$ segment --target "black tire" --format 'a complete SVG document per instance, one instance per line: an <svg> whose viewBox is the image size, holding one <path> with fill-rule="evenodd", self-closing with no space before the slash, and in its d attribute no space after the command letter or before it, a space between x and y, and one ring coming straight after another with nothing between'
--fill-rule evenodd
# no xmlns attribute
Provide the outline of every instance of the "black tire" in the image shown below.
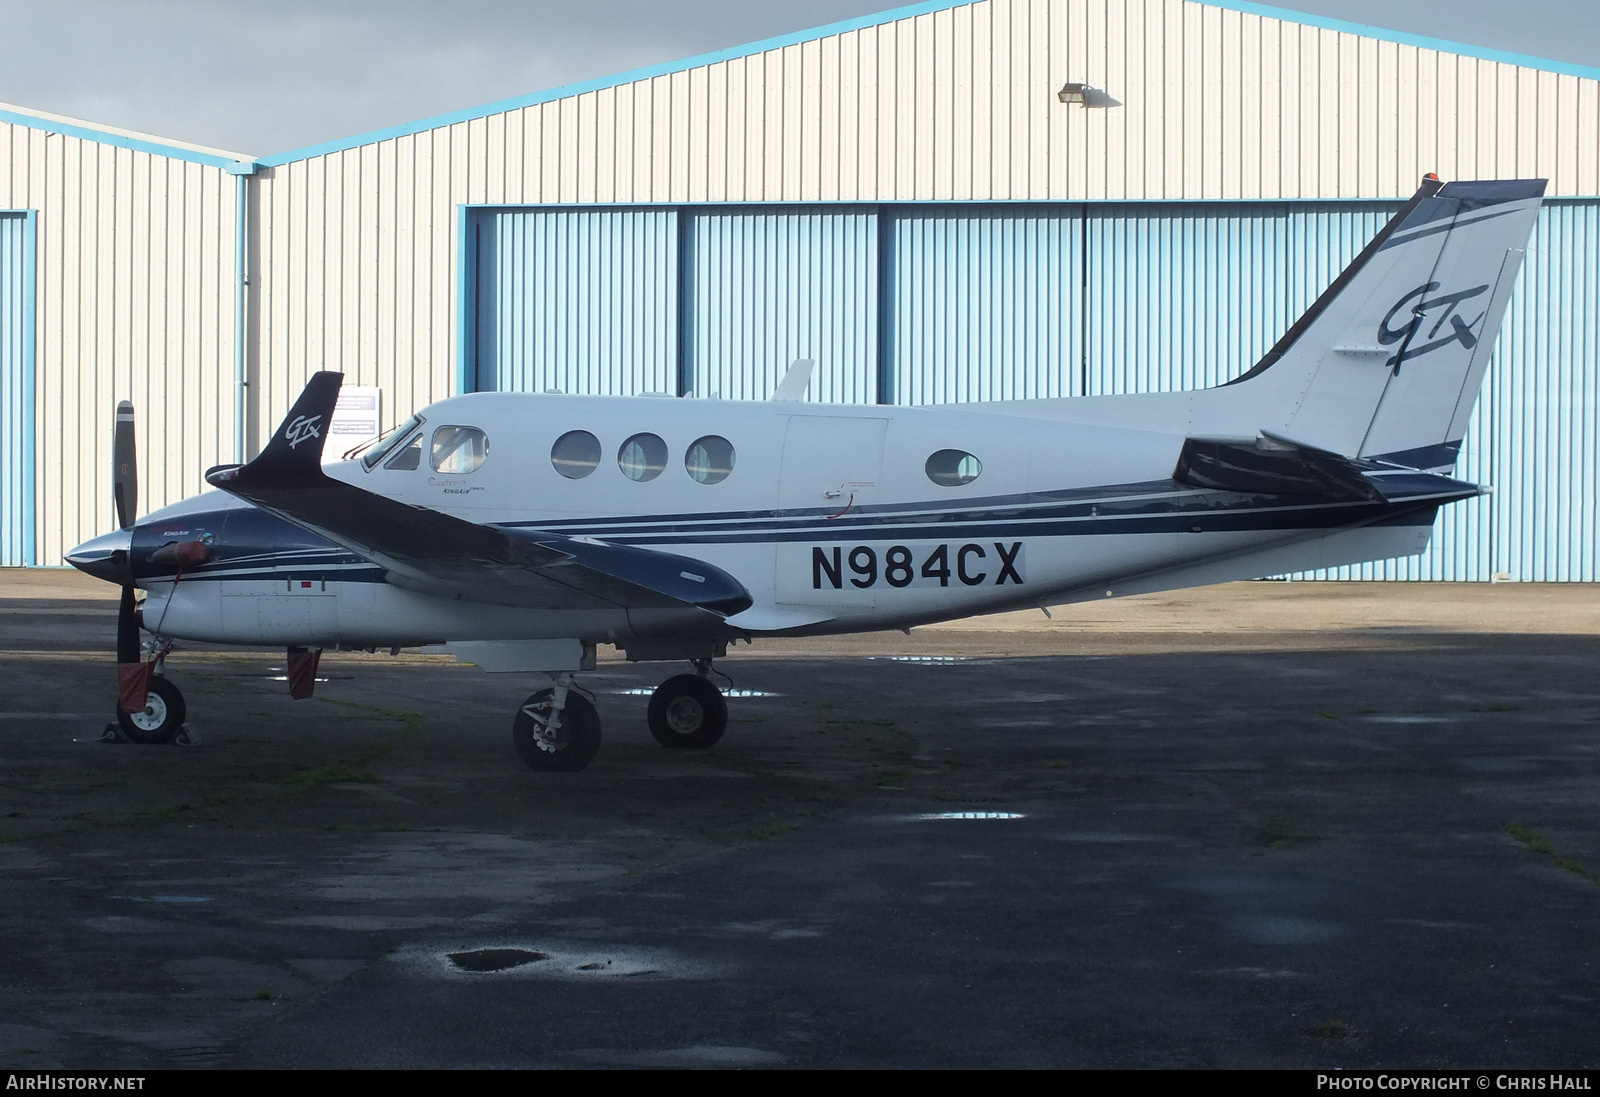
<svg viewBox="0 0 1600 1097"><path fill-rule="evenodd" d="M650 701L647 718L651 734L662 746L672 748L706 749L718 742L726 729L728 717L727 703L720 690L705 678L690 673L670 678L655 690Z"/></svg>
<svg viewBox="0 0 1600 1097"><path fill-rule="evenodd" d="M513 724L513 740L519 756L531 769L547 772L575 772L583 769L596 757L601 741L601 725L598 712L588 698L574 690L569 690L562 713L561 728L555 745L541 740L537 732L538 723L526 710L530 708L548 708L554 699L554 690L546 689L530 695L518 711Z"/></svg>
<svg viewBox="0 0 1600 1097"><path fill-rule="evenodd" d="M122 732L133 742L143 744L166 744L176 736L186 719L186 705L180 690L164 677L154 676L151 681L146 707L142 712L130 714L117 709L117 719Z"/></svg>

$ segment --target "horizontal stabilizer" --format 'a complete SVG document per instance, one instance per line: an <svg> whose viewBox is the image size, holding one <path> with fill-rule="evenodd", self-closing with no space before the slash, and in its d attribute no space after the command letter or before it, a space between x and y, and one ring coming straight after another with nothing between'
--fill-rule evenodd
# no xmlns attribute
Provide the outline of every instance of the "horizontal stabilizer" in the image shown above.
<svg viewBox="0 0 1600 1097"><path fill-rule="evenodd" d="M1172 478L1192 487L1259 495L1313 497L1322 501L1399 502L1419 499L1468 498L1481 494L1482 488L1467 482L1374 459L1352 458L1302 444L1265 431L1254 440L1191 438L1186 439Z"/></svg>

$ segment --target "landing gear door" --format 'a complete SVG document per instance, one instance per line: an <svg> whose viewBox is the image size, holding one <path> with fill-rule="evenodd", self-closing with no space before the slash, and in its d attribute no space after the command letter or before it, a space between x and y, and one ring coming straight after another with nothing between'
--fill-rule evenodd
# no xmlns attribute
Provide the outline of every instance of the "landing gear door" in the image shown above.
<svg viewBox="0 0 1600 1097"><path fill-rule="evenodd" d="M776 558L776 601L785 604L869 608L875 606L875 584L862 569L852 569L851 554L857 543L847 534L861 510L878 502L887 419L795 415L788 422L783 453L779 491L779 509L798 519L791 528L804 531L798 539L779 542ZM864 554L856 563L866 568Z"/></svg>

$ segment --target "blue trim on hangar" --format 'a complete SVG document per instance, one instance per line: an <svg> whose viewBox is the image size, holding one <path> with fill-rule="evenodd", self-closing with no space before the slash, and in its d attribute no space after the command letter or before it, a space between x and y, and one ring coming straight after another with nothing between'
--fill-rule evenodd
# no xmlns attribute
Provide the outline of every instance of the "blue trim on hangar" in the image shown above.
<svg viewBox="0 0 1600 1097"><path fill-rule="evenodd" d="M35 325L37 266L37 212L33 210L0 211L0 331L0 566L36 566L36 502L35 389L37 362Z"/></svg>

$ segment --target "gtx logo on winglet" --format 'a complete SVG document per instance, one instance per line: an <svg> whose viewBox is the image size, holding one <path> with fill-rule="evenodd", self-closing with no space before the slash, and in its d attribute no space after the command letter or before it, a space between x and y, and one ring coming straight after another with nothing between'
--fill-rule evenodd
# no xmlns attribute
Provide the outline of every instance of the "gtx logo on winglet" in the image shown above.
<svg viewBox="0 0 1600 1097"><path fill-rule="evenodd" d="M322 418L321 414L314 416L297 416L284 427L284 438L288 443L291 449L297 448L299 444L312 438L321 438L320 432L317 428Z"/></svg>
<svg viewBox="0 0 1600 1097"><path fill-rule="evenodd" d="M1426 295L1438 289L1440 282L1430 282L1411 291L1394 304L1381 322L1377 335L1379 343L1386 346L1400 342L1399 350L1384 363L1393 367L1397 376L1403 361L1457 343L1470 350L1477 345L1478 335L1475 330L1483 321L1487 312L1486 308L1470 321L1464 320L1457 310L1462 303L1477 297L1489 289L1487 284L1429 299ZM1430 313L1435 314L1433 322L1424 336L1429 341L1420 346L1412 346ZM1411 320L1397 328L1392 326L1397 316L1408 311Z"/></svg>

